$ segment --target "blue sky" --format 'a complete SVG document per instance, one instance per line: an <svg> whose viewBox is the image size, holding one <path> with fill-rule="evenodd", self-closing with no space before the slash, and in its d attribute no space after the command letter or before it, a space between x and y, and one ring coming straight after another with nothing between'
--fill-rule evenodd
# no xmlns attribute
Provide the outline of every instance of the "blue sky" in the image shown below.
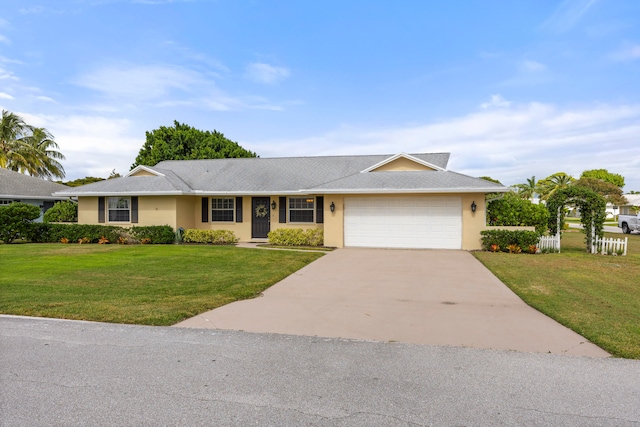
<svg viewBox="0 0 640 427"><path fill-rule="evenodd" d="M438 152L451 152L450 169L473 176L492 176L508 186L561 171L577 176L586 169L603 168L626 177L625 190L640 190L640 0L411 1L343 0L304 1L296 0L55 0L2 0L0 11L0 108L20 114L29 123L50 129L67 160L63 162L68 179L127 172L145 140L145 131L182 122L203 130L217 130L263 157Z"/></svg>

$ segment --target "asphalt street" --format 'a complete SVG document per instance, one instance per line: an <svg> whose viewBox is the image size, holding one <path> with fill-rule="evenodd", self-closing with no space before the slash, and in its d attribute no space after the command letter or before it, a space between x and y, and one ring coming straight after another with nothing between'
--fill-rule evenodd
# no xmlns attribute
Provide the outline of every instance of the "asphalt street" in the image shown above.
<svg viewBox="0 0 640 427"><path fill-rule="evenodd" d="M573 426L640 426L640 361L463 348L200 329L133 326L59 320L0 316L0 422L1 426L112 425L125 426L162 425L373 426L486 426L490 425Z"/></svg>

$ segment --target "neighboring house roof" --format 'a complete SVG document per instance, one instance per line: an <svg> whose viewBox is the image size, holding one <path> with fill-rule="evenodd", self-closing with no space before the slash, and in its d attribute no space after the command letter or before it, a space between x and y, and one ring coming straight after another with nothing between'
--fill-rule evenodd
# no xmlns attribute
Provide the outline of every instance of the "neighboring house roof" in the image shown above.
<svg viewBox="0 0 640 427"><path fill-rule="evenodd" d="M640 206L640 194L625 194L624 196L627 200L628 203L623 206Z"/></svg>
<svg viewBox="0 0 640 427"><path fill-rule="evenodd" d="M27 199L50 200L60 199L60 196L53 196L52 193L65 191L71 188L64 185L45 180L9 170L0 167L0 199L16 199L23 200Z"/></svg>
<svg viewBox="0 0 640 427"><path fill-rule="evenodd" d="M226 194L241 195L344 193L435 192L491 192L510 191L505 186L445 170L450 153L423 153L418 154L306 157L282 158L251 158L163 161L153 167L139 166L124 177L102 181L63 191L58 194L69 196L114 195L169 195L173 194L216 195ZM400 157L415 162L427 170L413 171L375 171Z"/></svg>

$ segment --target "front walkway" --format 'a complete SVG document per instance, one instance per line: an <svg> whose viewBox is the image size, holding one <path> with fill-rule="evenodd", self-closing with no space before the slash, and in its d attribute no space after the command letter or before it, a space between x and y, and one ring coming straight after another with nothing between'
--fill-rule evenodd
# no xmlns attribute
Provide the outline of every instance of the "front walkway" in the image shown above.
<svg viewBox="0 0 640 427"><path fill-rule="evenodd" d="M454 346L607 357L608 353L546 316L528 306L468 252L448 250L400 250L347 248L331 252L265 291L262 297L230 304L179 323L176 327L226 329L259 332Z"/></svg>

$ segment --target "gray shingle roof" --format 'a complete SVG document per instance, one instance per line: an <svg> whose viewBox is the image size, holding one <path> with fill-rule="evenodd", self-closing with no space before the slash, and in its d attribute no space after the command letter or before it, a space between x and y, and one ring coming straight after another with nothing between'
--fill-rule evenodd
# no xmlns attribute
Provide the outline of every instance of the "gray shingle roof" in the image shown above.
<svg viewBox="0 0 640 427"><path fill-rule="evenodd" d="M70 187L60 184L27 175L2 168L0 168L0 198L9 199L41 199L45 200L50 199L60 199L60 196L54 197L51 193L69 190Z"/></svg>
<svg viewBox="0 0 640 427"><path fill-rule="evenodd" d="M376 193L382 190L391 190L407 192L479 192L494 191L498 192L506 188L501 185L449 171L435 171L420 173L409 171L387 171L389 172L360 173L314 187L312 190L321 193Z"/></svg>
<svg viewBox="0 0 640 427"><path fill-rule="evenodd" d="M232 194L237 195L260 194L283 194L337 192L356 189L360 192L399 192L413 190L426 192L459 191L500 191L506 187L447 171L367 172L363 171L392 157L392 155L363 155L359 156L335 156L313 157L217 159L181 161L164 161L149 169L163 176L130 176L103 181L64 191L64 195L183 194ZM423 153L409 155L445 170L450 153Z"/></svg>

